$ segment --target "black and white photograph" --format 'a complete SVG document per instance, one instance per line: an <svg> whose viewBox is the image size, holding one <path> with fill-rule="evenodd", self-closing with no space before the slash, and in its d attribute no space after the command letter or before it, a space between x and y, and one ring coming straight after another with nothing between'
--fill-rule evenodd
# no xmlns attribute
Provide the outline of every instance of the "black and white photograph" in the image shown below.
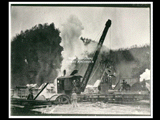
<svg viewBox="0 0 160 120"><path fill-rule="evenodd" d="M9 101L8 116L11 118L153 118L153 30L153 2L8 2L9 12L9 60Z"/></svg>

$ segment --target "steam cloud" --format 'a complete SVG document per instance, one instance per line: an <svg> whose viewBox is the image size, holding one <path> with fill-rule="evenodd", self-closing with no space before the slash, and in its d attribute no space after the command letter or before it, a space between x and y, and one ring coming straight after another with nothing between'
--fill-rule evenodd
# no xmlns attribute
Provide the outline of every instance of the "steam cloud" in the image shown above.
<svg viewBox="0 0 160 120"><path fill-rule="evenodd" d="M77 57L79 59L83 59L83 58L88 56L86 55L92 53L96 50L97 44L97 42L91 42L87 45L84 45L83 41L79 39L81 38L80 37L84 28L81 22L76 15L71 15L64 24L62 24L61 34L60 35L62 39L62 41L60 45L63 46L63 50L64 49L61 54L62 54L63 58L63 60L61 64L61 69L58 76L61 76L63 72L63 70L66 70L66 75L68 75L74 70L74 66L73 64L71 65L72 60L73 60ZM101 52L104 51L109 51L109 49L105 46L103 46L101 50Z"/></svg>
<svg viewBox="0 0 160 120"><path fill-rule="evenodd" d="M84 29L81 22L80 21L75 15L71 15L66 22L62 25L63 27L61 31L61 33L62 41L61 46L63 46L64 51L62 51L63 60L61 65L61 69L60 71L62 74L64 69L68 72L65 74L68 74L72 71L69 68L71 63L68 61L70 61L76 57L81 58L83 58L83 49L84 51L83 47L84 47L83 43L79 38L82 33L83 28Z"/></svg>
<svg viewBox="0 0 160 120"><path fill-rule="evenodd" d="M145 69L145 72L140 75L140 81L143 81L143 79L148 80L150 80L150 70L149 69Z"/></svg>

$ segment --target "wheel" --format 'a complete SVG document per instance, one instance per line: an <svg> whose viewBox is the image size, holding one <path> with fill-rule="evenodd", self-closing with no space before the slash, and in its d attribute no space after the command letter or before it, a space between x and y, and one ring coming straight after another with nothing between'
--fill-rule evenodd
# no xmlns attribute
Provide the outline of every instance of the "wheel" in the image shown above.
<svg viewBox="0 0 160 120"><path fill-rule="evenodd" d="M67 104L71 103L70 100L70 98L64 95L60 95L62 96L58 96L56 99L57 104Z"/></svg>

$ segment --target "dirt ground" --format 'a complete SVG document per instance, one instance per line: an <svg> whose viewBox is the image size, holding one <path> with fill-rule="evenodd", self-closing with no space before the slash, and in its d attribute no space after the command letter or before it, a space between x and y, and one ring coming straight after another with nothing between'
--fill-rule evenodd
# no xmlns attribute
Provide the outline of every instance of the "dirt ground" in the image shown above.
<svg viewBox="0 0 160 120"><path fill-rule="evenodd" d="M144 115L142 116L148 115L146 116L150 115L151 111L150 110L150 104L118 104L108 103L98 102L94 103L88 102L80 102L82 103L78 103L78 107L73 107L72 104L58 105L47 106L46 108L42 108L32 109L32 111L42 112L40 113L45 114L72 114L85 115L89 114L98 115Z"/></svg>

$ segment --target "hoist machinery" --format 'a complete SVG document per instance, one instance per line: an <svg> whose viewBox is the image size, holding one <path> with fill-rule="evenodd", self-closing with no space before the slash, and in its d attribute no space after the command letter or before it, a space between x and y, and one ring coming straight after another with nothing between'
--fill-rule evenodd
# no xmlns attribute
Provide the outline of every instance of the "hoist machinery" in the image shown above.
<svg viewBox="0 0 160 120"><path fill-rule="evenodd" d="M97 45L97 46L94 56L92 60L92 62L90 62L86 71L83 77L79 75L77 75L71 74L70 76L66 76L58 77L57 80L57 93L60 93L71 94L73 90L77 93L80 94L82 91L83 93L85 89L90 77L95 64L101 49L107 33L109 28L111 25L111 21L110 19L106 22L105 27L102 34L100 39ZM73 71L72 73L74 73Z"/></svg>

